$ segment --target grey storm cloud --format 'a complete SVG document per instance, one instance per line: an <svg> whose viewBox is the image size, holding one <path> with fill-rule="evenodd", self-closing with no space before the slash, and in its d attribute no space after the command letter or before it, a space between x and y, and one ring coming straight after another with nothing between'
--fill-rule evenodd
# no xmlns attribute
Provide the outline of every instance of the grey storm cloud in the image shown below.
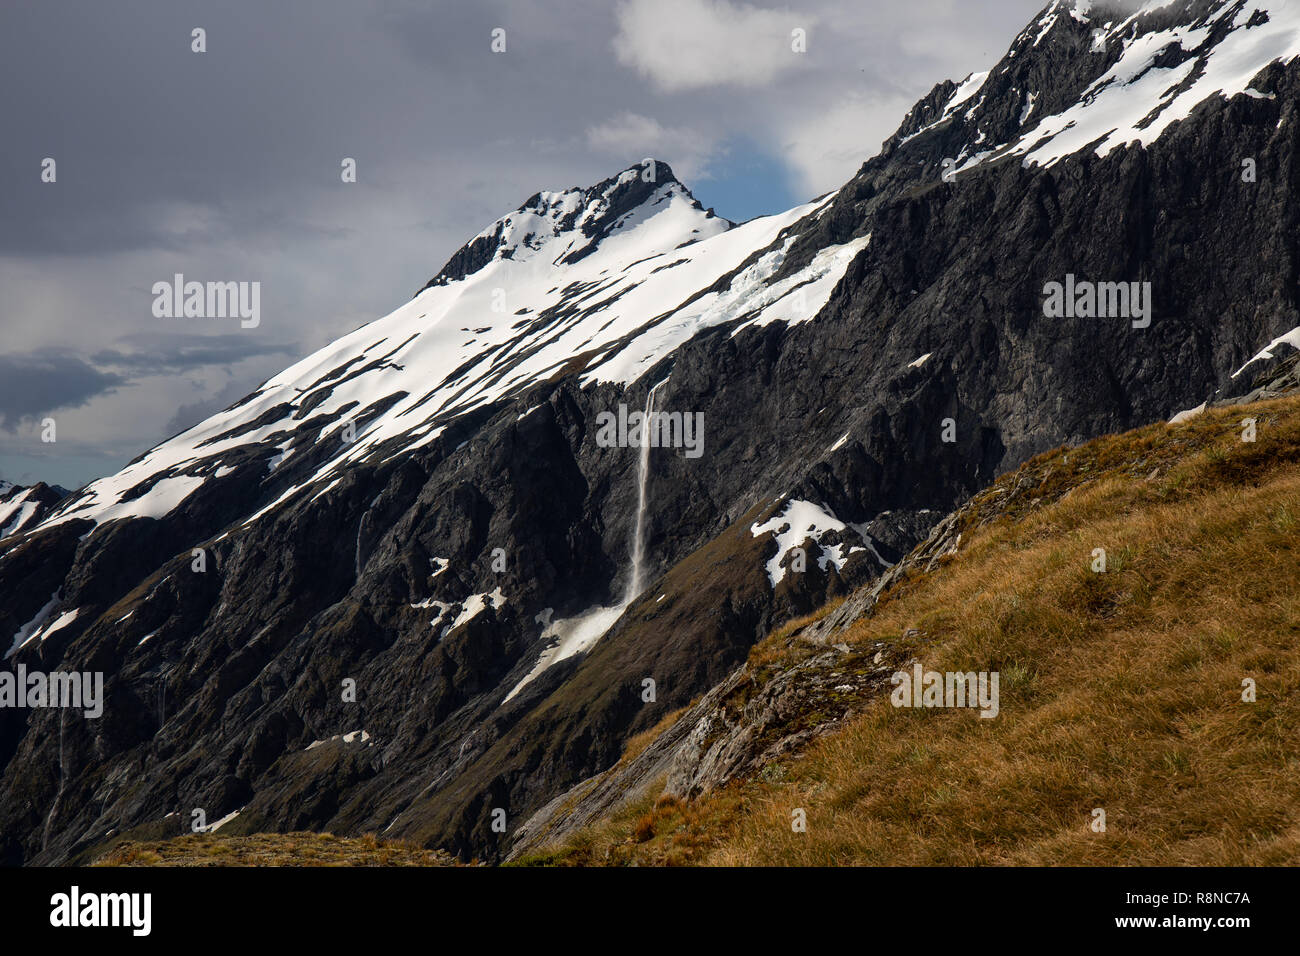
<svg viewBox="0 0 1300 956"><path fill-rule="evenodd" d="M179 333L135 333L118 338L114 344L120 347L103 349L94 353L90 358L96 365L128 370L137 376L183 373L207 366L228 366L251 358L265 356L295 356L301 351L297 344L264 342L255 337L236 333L204 336Z"/></svg>
<svg viewBox="0 0 1300 956"><path fill-rule="evenodd" d="M100 350L87 359L68 349L49 349L0 356L0 427L13 434L19 425L51 412L82 407L97 398L151 376L176 375L211 366L229 367L252 358L299 355L300 349L295 343L267 343L239 334L205 336L176 334L138 334L120 337L116 343L122 347ZM180 406L170 425L206 409L214 413L247 393L257 382L229 385L214 398ZM201 417L185 423L195 424Z"/></svg>
<svg viewBox="0 0 1300 956"><path fill-rule="evenodd" d="M176 435L203 421L210 416L227 408L253 392L259 384L257 380L236 379L231 381L221 390L211 397L194 402L181 405L164 426L163 433L168 436Z"/></svg>
<svg viewBox="0 0 1300 956"><path fill-rule="evenodd" d="M465 241L539 190L591 184L649 155L665 160L719 214L738 219L775 211L839 186L897 127L906 111L938 82L990 66L1046 0L909 0L312 0L60 0L0 3L0 346L0 469L64 456L63 484L95 478L237 396L294 359L405 303ZM176 337L150 314L150 285L178 273L203 281L261 280L267 307L257 334ZM57 448L17 424L52 408L63 408ZM789 26L808 27L807 56L791 65ZM340 163L355 158L357 183L341 183ZM207 52L192 52L190 32L205 29ZM505 29L506 53L491 52L491 32ZM95 457L78 464L73 451L93 441ZM55 182L40 179L45 158L56 160Z"/></svg>
<svg viewBox="0 0 1300 956"><path fill-rule="evenodd" d="M127 379L116 373L101 371L75 355L62 352L46 351L26 354L0 355L0 428L13 433L20 423L31 420L49 412L83 406L95 398L127 384Z"/></svg>

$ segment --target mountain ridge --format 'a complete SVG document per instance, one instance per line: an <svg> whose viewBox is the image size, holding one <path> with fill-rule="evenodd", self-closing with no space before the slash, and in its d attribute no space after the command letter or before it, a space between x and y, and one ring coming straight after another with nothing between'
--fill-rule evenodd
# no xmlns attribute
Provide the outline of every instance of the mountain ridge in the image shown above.
<svg viewBox="0 0 1300 956"><path fill-rule="evenodd" d="M535 252L542 241L534 231L512 240L521 227L514 221L522 216L531 225L551 224L551 239L576 230L589 242L576 248L565 248L550 264L555 265L576 262L592 252L597 244L615 230L625 226L627 218L641 207L657 205L678 195L700 210L704 208L677 178L668 164L653 158L649 158L589 187L571 187L565 190L537 192L512 213L498 219L459 249L436 275L420 291L462 279L478 271L496 258L514 258L521 247ZM719 222L724 229L736 225L719 217ZM713 210L707 210L705 218L714 218Z"/></svg>

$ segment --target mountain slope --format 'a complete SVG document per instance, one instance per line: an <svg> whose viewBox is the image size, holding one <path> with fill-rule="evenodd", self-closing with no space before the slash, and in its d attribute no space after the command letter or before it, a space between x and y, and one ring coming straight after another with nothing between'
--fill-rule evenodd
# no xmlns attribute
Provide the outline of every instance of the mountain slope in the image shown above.
<svg viewBox="0 0 1300 956"><path fill-rule="evenodd" d="M41 482L29 487L18 486L8 482L0 481L0 539L31 529L42 522L60 501L67 497L68 492L56 486L52 487Z"/></svg>
<svg viewBox="0 0 1300 956"><path fill-rule="evenodd" d="M630 383L698 331L744 315L749 324L803 318L818 309L861 242L822 252L817 265L782 283L753 289L781 263L779 236L825 205L825 200L735 227L699 207L665 164L649 161L589 189L540 194L469 242L409 304L375 323L368 324L271 379L246 399L147 453L118 474L87 486L44 526L88 519L97 525L121 518L158 517L174 512L193 497L209 497L225 478L238 484L240 467L255 462L265 471L294 476L274 483L285 490L248 517L251 521L301 494L321 494L355 465L379 464L437 442L463 421L480 417L583 360L581 382ZM723 293L708 290L747 265ZM800 312L784 294L799 285Z"/></svg>
<svg viewBox="0 0 1300 956"><path fill-rule="evenodd" d="M1295 3L1203 1L1122 14L1103 4L1051 5L985 79L939 86L856 176L835 193L781 215L734 226L703 211L665 165L650 160L590 188L539 194L464 246L409 304L275 376L254 394L75 495L37 526L0 543L0 629L9 635L5 668L103 670L109 699L102 720L60 722L56 712L0 710L0 857L9 862L64 861L115 835L198 809L239 829L369 831L491 859L509 852L509 834L556 795L618 761L624 742L725 679L771 629L869 581L925 537L935 520L1004 471L1050 448L1161 420L1210 400L1249 394L1293 353L1297 314ZM1191 82L1199 69L1218 84L1148 142L1048 156L1009 127L1024 114L1047 134L1062 115L1108 135L1092 105L1118 88L1147 115L1172 108L1165 88ZM1152 323L1044 316L1046 282L1151 282ZM703 454L600 441L602 415L654 409L704 417ZM1096 23L1110 36L1102 53L1089 50ZM968 163L985 141L1006 146Z"/></svg>
<svg viewBox="0 0 1300 956"><path fill-rule="evenodd" d="M915 560L857 623L818 634L827 611L779 631L754 649L745 667L608 775L563 798L523 829L521 862L602 865L1294 865L1300 858L1300 787L1293 772L1300 755L1300 708L1292 690L1300 673L1300 608L1293 588L1300 537L1300 397L1210 411L1186 425L1158 425L1043 455L1001 479L954 515L958 546L936 563ZM982 719L979 710L893 707L891 675L919 663L926 671L1000 672L997 717ZM618 778L619 800L592 800ZM803 728L836 715L813 741ZM791 829L793 810L806 812L806 832ZM722 774L727 750L748 759ZM1242 441L1246 418L1256 421L1255 442ZM1098 546L1108 552L1105 572L1095 570ZM1105 830L1093 829L1098 808L1105 811Z"/></svg>

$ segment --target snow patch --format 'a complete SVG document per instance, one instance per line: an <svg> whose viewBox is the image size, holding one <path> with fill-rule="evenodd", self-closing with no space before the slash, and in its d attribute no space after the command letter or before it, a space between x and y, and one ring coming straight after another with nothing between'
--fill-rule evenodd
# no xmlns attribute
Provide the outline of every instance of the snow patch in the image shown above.
<svg viewBox="0 0 1300 956"><path fill-rule="evenodd" d="M499 609L505 605L506 600L499 586L492 592L471 595L463 602L462 611L450 626L449 631L453 630L470 621L487 608Z"/></svg>
<svg viewBox="0 0 1300 956"><path fill-rule="evenodd" d="M195 832L202 832L215 833L224 826L237 818L242 812L243 807L230 813L211 824L207 826L197 828Z"/></svg>
<svg viewBox="0 0 1300 956"><path fill-rule="evenodd" d="M42 628L32 635L32 639L38 638L43 643L51 636L58 631L72 623L77 619L80 609L76 609L62 613L57 619L47 626Z"/></svg>
<svg viewBox="0 0 1300 956"><path fill-rule="evenodd" d="M34 632L44 623L60 600L60 591L56 590L49 601L36 613L35 617L26 624L15 634L10 648L4 655L6 659L11 656L28 642L34 636Z"/></svg>
<svg viewBox="0 0 1300 956"><path fill-rule="evenodd" d="M41 503L32 497L32 489L25 489L9 501L0 503L0 539L22 530L35 514Z"/></svg>
<svg viewBox="0 0 1300 956"><path fill-rule="evenodd" d="M1180 412L1175 415L1169 420L1168 424L1173 425L1180 424L1191 420L1203 414L1208 406L1208 401L1194 408Z"/></svg>
<svg viewBox="0 0 1300 956"><path fill-rule="evenodd" d="M503 699L503 704L508 702L545 670L557 663L584 652L593 647L617 621L627 606L620 605L615 607L596 606L572 618L555 621L543 632L542 637L553 642L545 649L532 669Z"/></svg>
<svg viewBox="0 0 1300 956"><path fill-rule="evenodd" d="M347 745L354 742L365 743L371 741L371 736L363 729L338 735L335 735L325 739L314 741L305 748L304 752L309 751L334 741L341 741Z"/></svg>
<svg viewBox="0 0 1300 956"><path fill-rule="evenodd" d="M1275 351L1280 345L1287 345L1293 349L1300 350L1300 326L1275 339L1231 376L1235 379L1248 367L1258 361L1271 360L1278 357Z"/></svg>
<svg viewBox="0 0 1300 956"><path fill-rule="evenodd" d="M825 508L804 500L791 500L781 512L766 522L753 524L750 529L752 536L756 538L769 533L775 535L778 553L768 561L766 568L773 589L784 579L787 569L781 565L786 556L810 538L818 542L825 533L832 531L843 531L847 526ZM828 560L836 563L837 569L842 568L844 558L835 547L822 548L818 565L824 570Z"/></svg>
<svg viewBox="0 0 1300 956"><path fill-rule="evenodd" d="M1031 92L1027 94L1026 101L1021 113L1019 120L1019 125L1023 126L1032 113L1039 94Z"/></svg>

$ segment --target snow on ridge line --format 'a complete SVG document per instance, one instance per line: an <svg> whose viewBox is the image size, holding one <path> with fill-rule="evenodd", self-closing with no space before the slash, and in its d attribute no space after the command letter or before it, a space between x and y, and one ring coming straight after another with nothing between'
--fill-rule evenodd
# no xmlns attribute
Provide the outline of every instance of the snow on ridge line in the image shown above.
<svg viewBox="0 0 1300 956"><path fill-rule="evenodd" d="M535 196L536 202L522 206L486 227L470 242L497 239L491 262L507 258L517 262L544 252L548 261L553 263L589 248L596 241L584 234L584 227L596 220L608 210L611 196L617 189L639 178L645 169L642 164L627 169L609 181L602 192L592 195L591 189L574 188L561 191L543 191ZM637 213L649 210L675 197L692 203L696 202L685 186L674 179L658 185L649 197L611 224L609 232L614 233L632 228L642 219ZM721 231L732 225L729 221L715 216ZM557 240L564 240L563 248L557 253Z"/></svg>
<svg viewBox="0 0 1300 956"><path fill-rule="evenodd" d="M34 489L26 488L11 500L0 504L0 539L23 530L26 525L36 513L40 506L40 502L32 497Z"/></svg>
<svg viewBox="0 0 1300 956"><path fill-rule="evenodd" d="M970 74L958 87L951 98L945 106L944 117L952 114L957 108L972 99L979 93L991 75L991 71L983 71Z"/></svg>
<svg viewBox="0 0 1300 956"><path fill-rule="evenodd" d="M953 94L945 104L938 118L933 122L902 139L900 143L906 143L941 125L951 118L956 112L957 108L970 100L981 90L991 75L991 71L983 71L972 74L959 84Z"/></svg>
<svg viewBox="0 0 1300 956"><path fill-rule="evenodd" d="M971 139L957 152L955 173L961 174L991 161L1017 155L1024 166L1049 167L1092 146L1099 157L1130 144L1146 147L1158 139L1172 124L1190 117L1196 107L1217 95L1227 100L1239 95L1271 98L1250 87L1250 81L1271 62L1290 62L1300 56L1300 0L1221 0L1202 17L1164 29L1144 29L1144 18L1173 6L1174 0L1145 0L1120 19L1102 24L1093 39L1111 50L1122 43L1119 60L1070 106L1052 115L1036 115L1040 91L1028 90L1022 103L1018 132L1001 144L986 143L986 133L975 123ZM1095 11L1090 0L1056 0L1015 39L1001 70L1011 69L1007 62L1043 43L1066 13L1081 25L1092 24ZM1211 45L1189 60L1170 66L1156 66L1161 56L1175 46L1187 52L1197 49L1226 24L1228 29ZM952 119L958 111L950 104L938 120L904 139L905 143ZM964 116L973 120L984 98ZM962 89L962 104L975 95L973 91Z"/></svg>
<svg viewBox="0 0 1300 956"><path fill-rule="evenodd" d="M251 445L274 444L281 453L298 445L297 429L318 416L335 419L322 435L341 430L342 408L355 421L376 403L405 392L385 413L356 425L355 441L342 447L313 474L294 477L292 485L242 523L255 521L304 490L327 484L386 444L388 459L436 440L451 417L504 400L565 367L578 354L593 355L582 380L627 383L703 329L736 318L751 300L762 305L757 321L805 321L818 310L865 239L821 253L800 276L780 284L777 293L805 280L811 282L798 299L769 292L764 282L781 260L769 256L766 270L748 270L743 288L737 280L722 309L715 292L683 308L683 304L736 268L756 250L772 246L781 232L833 202L834 193L786 212L734 226L702 210L680 190L671 189L624 215L588 256L555 269L548 264L568 248L569 235L540 238L537 254L522 261L497 259L465 278L428 288L389 315L348 334L268 380L254 395L156 447L116 474L94 482L42 521L42 527L82 518L99 524L115 518L165 516L228 464L227 454ZM284 404L285 414L251 429L246 425ZM122 500L129 490L153 480L148 492L131 501ZM294 414L313 396L311 413L295 420ZM503 288L509 300L504 311L493 303ZM547 311L563 308L568 314L559 319Z"/></svg>
<svg viewBox="0 0 1300 956"><path fill-rule="evenodd" d="M1184 25L1125 36L1146 15L1170 6L1171 0L1149 0L1124 20L1107 25L1098 38L1108 45L1120 40L1124 46L1119 60L1084 92L1078 101L1059 113L1043 117L1013 141L982 153L962 168L962 172L992 158L1020 155L1023 164L1047 167L1094 144L1098 157L1135 142L1144 148L1159 138L1173 123L1188 118L1197 106L1216 95L1229 99L1240 94L1251 95L1250 81L1271 62L1294 60L1300 53L1300 0L1248 0L1238 11L1227 33L1211 48L1182 63L1166 67L1156 66L1157 59L1174 45L1188 52L1202 45L1225 17L1236 9L1235 3L1225 2L1199 26ZM1049 32L1066 0L1058 0L1039 24L1049 21L1038 40ZM1092 5L1078 2L1070 5L1071 16L1087 24ZM1267 14L1267 22L1247 26L1259 11ZM1157 116L1143 127L1152 113Z"/></svg>
<svg viewBox="0 0 1300 956"><path fill-rule="evenodd" d="M1274 351L1279 345L1287 345L1300 352L1300 326L1288 332L1283 334L1272 341L1231 376L1234 380L1248 367L1256 362L1274 359L1278 357Z"/></svg>

